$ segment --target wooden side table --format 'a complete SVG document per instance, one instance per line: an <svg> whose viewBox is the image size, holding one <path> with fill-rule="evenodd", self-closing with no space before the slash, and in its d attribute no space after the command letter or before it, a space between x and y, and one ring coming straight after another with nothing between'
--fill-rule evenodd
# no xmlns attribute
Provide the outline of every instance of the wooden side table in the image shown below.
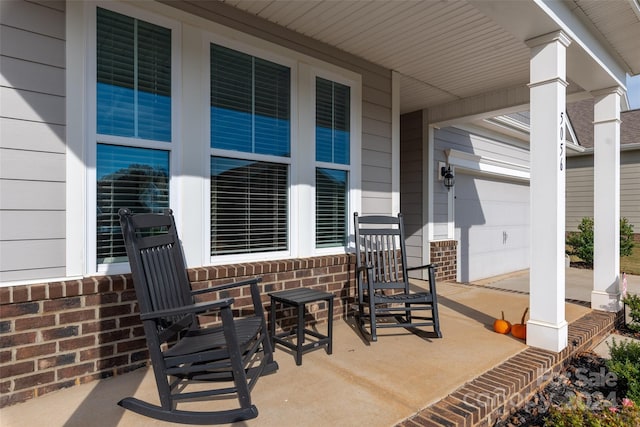
<svg viewBox="0 0 640 427"><path fill-rule="evenodd" d="M279 343L295 351L296 365L301 365L303 353L314 349L325 344L327 354L332 354L332 332L333 306L334 294L307 288L298 288L294 289L270 293L271 301L271 316L270 331L273 344ZM327 335L305 328L305 305L317 301L326 301L328 305L328 312ZM283 307L287 306L297 308L297 322L296 326L287 331L284 331L278 334L275 333L276 319L276 303L280 303ZM318 339L305 344L305 334L313 336ZM295 345L289 340L283 339L293 335L297 336Z"/></svg>

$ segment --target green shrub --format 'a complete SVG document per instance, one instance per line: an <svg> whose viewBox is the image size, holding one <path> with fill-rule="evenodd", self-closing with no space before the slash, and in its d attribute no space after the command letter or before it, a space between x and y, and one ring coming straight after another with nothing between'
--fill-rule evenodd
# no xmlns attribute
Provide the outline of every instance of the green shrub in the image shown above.
<svg viewBox="0 0 640 427"><path fill-rule="evenodd" d="M620 257L626 257L631 256L633 251L634 245L634 229L632 224L630 224L627 218L621 218L620 223Z"/></svg>
<svg viewBox="0 0 640 427"><path fill-rule="evenodd" d="M629 315L631 318L631 323L627 325L628 328L635 331L640 331L640 296L638 295L627 294L622 300L623 303L626 304L629 310Z"/></svg>
<svg viewBox="0 0 640 427"><path fill-rule="evenodd" d="M562 408L552 407L544 423L544 427L625 427L640 426L640 408L634 402L627 400L619 407L613 406L600 411L591 410L582 400L575 400L570 404Z"/></svg>
<svg viewBox="0 0 640 427"><path fill-rule="evenodd" d="M594 222L592 218L584 217L578 227L578 232L569 233L567 238L566 243L570 248L565 252L569 255L576 256L589 265L593 265L594 241ZM633 225L625 218L620 218L620 257L631 256L634 246L633 233Z"/></svg>
<svg viewBox="0 0 640 427"><path fill-rule="evenodd" d="M628 398L636 402L640 402L640 343L635 341L627 340L617 343L614 338L609 348L611 359L607 361L607 368L616 375L619 382L619 390Z"/></svg>
<svg viewBox="0 0 640 427"><path fill-rule="evenodd" d="M578 227L578 232L570 233L566 242L572 249L567 251L567 254L576 256L591 266L593 264L594 242L594 222L592 218L584 217Z"/></svg>

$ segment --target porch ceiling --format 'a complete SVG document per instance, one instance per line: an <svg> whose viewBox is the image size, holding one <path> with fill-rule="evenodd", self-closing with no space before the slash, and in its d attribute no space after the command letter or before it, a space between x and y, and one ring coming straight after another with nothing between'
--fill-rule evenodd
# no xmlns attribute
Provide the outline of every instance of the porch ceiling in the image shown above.
<svg viewBox="0 0 640 427"><path fill-rule="evenodd" d="M534 2L518 3L526 6L519 15L524 17L529 10L535 10L537 21L533 24L527 22L528 31L516 31L503 20L512 18L499 12L505 2L488 2L484 0L458 1L396 1L374 0L346 1L320 0L224 0L229 5L397 72L401 75L401 109L403 113L450 103L483 94L526 86L529 79L529 49L523 41L527 38L557 29L552 20L542 14L541 8ZM640 73L640 55L637 42L640 38L640 14L634 14L635 0L619 0L602 6L594 0L567 0L566 5L594 34L595 38L612 52L626 70L635 74ZM570 76L569 93L583 92L585 88L573 81Z"/></svg>

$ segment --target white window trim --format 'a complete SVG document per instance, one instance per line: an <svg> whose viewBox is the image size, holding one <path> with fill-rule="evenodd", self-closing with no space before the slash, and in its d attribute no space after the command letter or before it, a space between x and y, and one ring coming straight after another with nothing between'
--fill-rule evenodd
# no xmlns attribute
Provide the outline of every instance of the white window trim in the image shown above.
<svg viewBox="0 0 640 427"><path fill-rule="evenodd" d="M113 145L154 149L169 151L169 193L170 197L169 206L176 206L179 200L179 188L174 177L180 176L180 130L179 119L181 76L181 31L180 24L174 20L117 2L96 2L87 6L86 16L86 80L85 93L87 114L85 118L86 134L86 156L84 160L86 171L86 192L85 213L86 244L85 248L86 260L86 274L122 274L130 271L128 263L98 264L97 259L96 199L97 195L96 166L96 156L97 144L103 143ZM96 41L97 19L97 7L109 10L170 29L172 34L171 45L172 53L171 100L172 133L170 142L97 134L96 105L97 101L96 88L96 70L97 50ZM180 213L178 209L175 213L176 221L180 221Z"/></svg>
<svg viewBox="0 0 640 427"><path fill-rule="evenodd" d="M206 179L204 184L206 205L203 224L205 257L210 265L223 265L227 264L265 261L292 257L295 253L293 225L295 216L291 200L296 197L292 177L297 155L296 131L298 127L297 106L297 62L290 58L252 45L239 40L230 38L216 33L207 33L203 38L202 56L203 60L203 97L202 110L205 115L205 138L203 142L206 146L209 154L205 160ZM285 157L211 148L210 143L211 127L209 111L210 107L210 51L212 43L221 46L255 57L288 67L290 71L290 157ZM289 168L288 191L288 250L284 251L259 252L253 253L211 256L211 210L210 159L214 156L219 156L245 160L262 161L280 164L287 164Z"/></svg>
<svg viewBox="0 0 640 427"><path fill-rule="evenodd" d="M353 249L353 222L348 220L350 242L347 247L315 249L315 210L309 211L309 199L315 205L315 184L309 190L299 177L304 164L316 164L314 147L310 163L301 162L301 149L309 140L315 148L315 77L318 76L351 86L351 163L349 171L349 217L361 209L362 75L338 66L156 2L132 4L113 1L90 2L67 2L66 26L67 36L67 250L67 278L107 274L120 274L129 272L128 262L98 266L96 258L96 148L99 141L96 131L96 7L100 7L172 29L172 142L158 142L139 140L132 146L170 150L170 202L180 232L185 232L185 253L188 267L225 264L235 262L230 256L210 256L210 215L207 201L210 197L210 161L208 103L208 93L199 89L209 85L209 55L200 55L199 60L194 60L198 50L181 43L201 39L207 50L212 42L291 67L292 90L291 109L291 144L289 198L289 251L249 254L236 257L236 261L249 262L345 253ZM183 75L192 77L201 75L199 87L196 91L186 85L182 90ZM127 138L101 135L100 142L129 146ZM181 173L196 151L202 157L186 176ZM182 121L190 122L200 123L198 130L182 126ZM183 140L199 146L186 154ZM313 219L313 227L309 227L306 218ZM195 118L188 115L199 109ZM190 201L195 194L202 196ZM197 167L201 174L193 173Z"/></svg>
<svg viewBox="0 0 640 427"><path fill-rule="evenodd" d="M315 169L301 166L315 163L315 79L319 76L351 87L351 124L350 165L322 164L318 166L349 170L349 218L360 209L360 190L361 176L359 159L361 152L361 119L362 101L361 76L315 59L242 33L236 33L233 38L218 33L210 32L203 37L203 87L209 88L210 69L209 52L212 43L290 67L291 71L291 144L289 184L289 251L255 253L235 255L209 256L210 265L221 265L242 262L251 262L346 253L354 246L352 241L346 247L315 248ZM210 215L205 215L203 223L205 239L203 246L206 255L210 253ZM286 163L283 158L242 153L242 158ZM232 151L211 149L211 155L221 155L238 158L238 154ZM210 179L205 180L205 197L210 207ZM203 94L203 111L209 111L208 88ZM210 129L209 117L206 117L206 143L208 148ZM347 220L349 237L353 236L353 222ZM205 170L209 170L208 157Z"/></svg>
<svg viewBox="0 0 640 427"><path fill-rule="evenodd" d="M361 186L360 171L361 166L359 161L361 154L361 80L353 79L332 71L315 66L310 68L310 101L312 115L311 120L313 126L310 163L316 165L312 168L305 168L310 176L305 177L305 182L311 182L312 193L309 202L312 211L308 214L309 222L309 229L312 233L311 237L301 242L303 253L318 255L327 255L338 254L347 252L355 246L352 239L354 232L354 225L352 219L355 212L360 212L360 190ZM350 157L349 165L316 161L315 138L316 125L315 121L316 91L315 83L318 77L350 87ZM317 168L324 168L347 171L349 192L347 201L348 205L346 222L348 242L346 246L341 246L322 248L316 248L316 226L315 215L316 211L315 184L315 173Z"/></svg>

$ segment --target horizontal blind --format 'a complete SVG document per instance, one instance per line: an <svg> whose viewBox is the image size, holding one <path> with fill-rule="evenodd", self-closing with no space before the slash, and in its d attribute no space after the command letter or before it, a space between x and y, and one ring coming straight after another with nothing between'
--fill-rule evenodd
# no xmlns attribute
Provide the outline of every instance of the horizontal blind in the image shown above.
<svg viewBox="0 0 640 427"><path fill-rule="evenodd" d="M101 134L121 136L161 141L171 141L171 31L172 30L97 7L97 132Z"/></svg>
<svg viewBox="0 0 640 427"><path fill-rule="evenodd" d="M328 80L316 77L316 161L344 165L350 165L350 87ZM316 248L326 247L346 246L347 242L348 224L348 171L325 168L316 168Z"/></svg>
<svg viewBox="0 0 640 427"><path fill-rule="evenodd" d="M321 78L316 78L316 161L342 164L350 164L350 87Z"/></svg>
<svg viewBox="0 0 640 427"><path fill-rule="evenodd" d="M253 119L252 115L253 107L253 85L252 58L248 55L216 45L211 45L211 92L210 96L211 112L211 147L244 152L252 152Z"/></svg>
<svg viewBox="0 0 640 427"><path fill-rule="evenodd" d="M211 255L282 251L288 249L288 166L283 164L250 161L220 157L212 157L211 162Z"/></svg>
<svg viewBox="0 0 640 427"><path fill-rule="evenodd" d="M120 207L129 209L134 213L159 213L169 207L169 151L119 146L104 144L97 144L97 258L98 264L126 261L126 253L121 232L118 214Z"/></svg>
<svg viewBox="0 0 640 427"><path fill-rule="evenodd" d="M220 46L211 44L211 92L210 97L211 113L211 147L249 153L273 155L286 157L290 156L290 71L288 67Z"/></svg>
<svg viewBox="0 0 640 427"><path fill-rule="evenodd" d="M346 245L347 233L347 217L348 173L345 171L322 168L316 168L316 247L325 247L342 246Z"/></svg>

